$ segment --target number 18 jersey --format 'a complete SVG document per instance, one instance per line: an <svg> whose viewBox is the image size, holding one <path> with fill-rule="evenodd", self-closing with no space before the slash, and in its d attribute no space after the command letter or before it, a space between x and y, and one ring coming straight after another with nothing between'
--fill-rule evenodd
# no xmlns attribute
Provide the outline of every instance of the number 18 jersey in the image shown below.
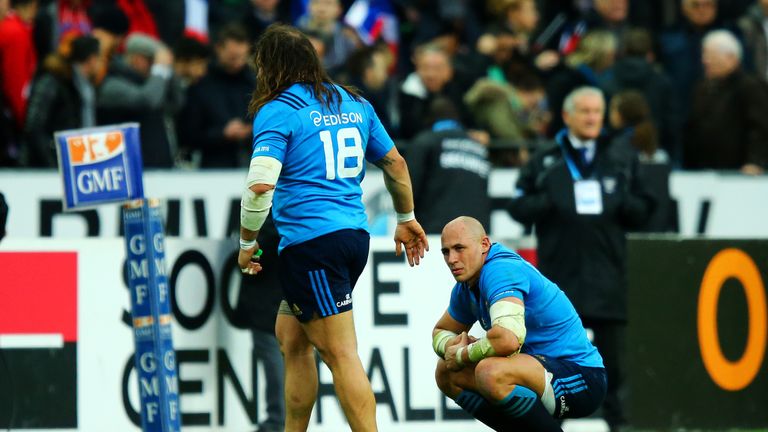
<svg viewBox="0 0 768 432"><path fill-rule="evenodd" d="M367 219L362 201L361 183L365 174L365 160L375 162L382 158L394 145L370 104L361 97L358 101L340 87L336 87L341 95L341 103L328 109L313 96L310 87L303 84L294 84L276 98L263 106L253 120L253 157L262 156L273 157L282 163L282 170L276 186L272 210L273 218L281 238L278 250L342 229L357 229L368 230Z"/></svg>

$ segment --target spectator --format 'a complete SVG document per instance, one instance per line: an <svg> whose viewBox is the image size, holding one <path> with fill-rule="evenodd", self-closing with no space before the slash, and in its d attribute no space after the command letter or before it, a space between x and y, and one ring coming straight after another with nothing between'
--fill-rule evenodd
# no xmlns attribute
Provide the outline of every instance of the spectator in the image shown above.
<svg viewBox="0 0 768 432"><path fill-rule="evenodd" d="M577 49L566 57L563 63L553 69L546 83L547 99L552 113L558 113L562 111L564 97L576 88L583 86L593 86L603 89L607 88L612 79L612 67L615 61L618 43L613 34L603 31L595 31L587 34L579 45ZM562 116L554 115L548 131L551 137L564 127Z"/></svg>
<svg viewBox="0 0 768 432"><path fill-rule="evenodd" d="M250 7L241 18L241 23L248 31L253 44L269 25L276 23L290 23L289 11L281 6L281 0L250 0Z"/></svg>
<svg viewBox="0 0 768 432"><path fill-rule="evenodd" d="M741 68L742 48L735 36L728 31L719 30L708 33L703 42L703 63L705 78L697 84L690 118L685 131L685 159L687 168L700 169L739 169L746 174L761 174L768 164L768 123L765 118L768 111L768 91L766 83L748 74Z"/></svg>
<svg viewBox="0 0 768 432"><path fill-rule="evenodd" d="M390 66L393 60L391 53L385 45L369 47L364 47L351 55L347 63L348 83L361 91L361 95L369 101L387 131L392 131L391 113L393 110L392 105L393 82L389 76Z"/></svg>
<svg viewBox="0 0 768 432"><path fill-rule="evenodd" d="M253 355L261 364L266 380L265 393L267 418L259 423L256 432L283 432L285 422L284 383L284 364L278 341L275 334L275 325L280 304L283 297L280 281L280 269L278 257L278 245L280 238L270 214L259 232L258 243L263 253L258 262L264 267L257 275L242 276L235 315L241 327L251 330L253 345ZM253 374L257 373L255 362Z"/></svg>
<svg viewBox="0 0 768 432"><path fill-rule="evenodd" d="M597 29L607 30L613 33L618 41L623 40L623 34L629 29L628 17L630 0L594 0L592 10L588 12L586 20L590 30Z"/></svg>
<svg viewBox="0 0 768 432"><path fill-rule="evenodd" d="M463 88L454 77L454 69L450 58L446 52L433 45L426 45L417 49L414 55L414 60L416 71L408 75L401 87L399 95L400 133L401 138L410 139L426 125L424 121L432 99L437 96L445 96L458 107L462 107Z"/></svg>
<svg viewBox="0 0 768 432"><path fill-rule="evenodd" d="M680 131L683 122L678 115L678 102L675 98L675 93L670 80L666 74L654 65L654 58L651 35L645 29L631 29L625 34L624 51L624 56L617 61L613 69L613 80L608 86L610 92L615 93L625 90L636 90L642 93L650 108L653 120L659 132L658 139L668 155L674 160L677 166L681 165L682 153Z"/></svg>
<svg viewBox="0 0 768 432"><path fill-rule="evenodd" d="M627 90L616 94L612 99L610 104L609 117L610 124L615 132L614 146L619 141L619 146L637 153L641 161L652 163L669 163L669 156L664 150L659 148L657 129L654 125L651 117L650 108L642 93L632 90Z"/></svg>
<svg viewBox="0 0 768 432"><path fill-rule="evenodd" d="M68 46L70 40L77 36L90 34L92 28L90 19L87 13L87 7L91 0L55 0L40 8L34 23L35 44L39 58L46 58L48 54L56 50L63 44Z"/></svg>
<svg viewBox="0 0 768 432"><path fill-rule="evenodd" d="M752 70L759 77L768 81L768 28L766 24L768 21L768 0L758 0L738 22L738 27L743 37L747 55L751 60Z"/></svg>
<svg viewBox="0 0 768 432"><path fill-rule="evenodd" d="M243 166L248 162L251 151L251 136L252 126L246 119L248 103L255 84L254 74L247 64L251 45L246 31L238 25L222 27L214 47L215 61L209 68L208 74L188 90L188 96L182 116L182 126L179 133L182 140L201 152L201 168L229 168Z"/></svg>
<svg viewBox="0 0 768 432"><path fill-rule="evenodd" d="M9 111L13 126L17 132L23 130L25 120L28 94L30 85L37 66L37 55L34 47L32 23L37 12L38 0L12 0L10 10L0 22L0 71L2 96Z"/></svg>
<svg viewBox="0 0 768 432"><path fill-rule="evenodd" d="M532 141L539 137L546 128L546 123L548 115L544 106L545 102L545 95L543 85L536 75L528 74L516 78L515 84L501 83L491 79L484 79L478 80L465 96L464 100L476 126L489 132L492 139L521 148L527 151L527 141Z"/></svg>
<svg viewBox="0 0 768 432"><path fill-rule="evenodd" d="M309 0L308 11L306 15L300 19L297 25L301 30L316 32L323 40L325 47L322 59L324 67L333 75L343 66L347 59L361 44L355 30L347 26L341 22L342 7L339 0Z"/></svg>
<svg viewBox="0 0 768 432"><path fill-rule="evenodd" d="M160 168L169 168L173 166L175 150L172 145L175 141L175 132L169 125L169 119L181 106L181 85L173 75L172 64L173 58L171 52L159 41L149 36L136 33L127 38L124 57L113 60L105 79L98 92L97 101L99 124L111 124L135 121L141 125L140 131L143 163L145 167Z"/></svg>
<svg viewBox="0 0 768 432"><path fill-rule="evenodd" d="M99 40L99 43L102 69L99 75L98 82L100 83L106 76L109 67L118 48L122 43L125 35L128 31L129 25L128 18L123 11L113 5L98 5L89 9L92 25L92 35Z"/></svg>
<svg viewBox="0 0 768 432"><path fill-rule="evenodd" d="M601 91L593 87L582 87L571 92L565 99L562 115L567 128L556 135L555 145L538 153L521 172L516 186L517 194L509 206L510 215L521 223L535 225L540 271L564 291L582 318L585 327L594 331L594 343L603 357L608 377L608 391L602 414L613 432L626 424L623 405L625 333L627 315L625 235L628 229L645 224L653 204L636 172L636 158L627 156L627 152L617 152L610 146L608 137L601 134L606 103Z"/></svg>
<svg viewBox="0 0 768 432"><path fill-rule="evenodd" d="M490 199L487 193L490 168L487 148L470 137L461 124L458 110L449 99L438 97L433 100L430 107L429 116L431 127L424 130L413 139L406 153L406 161L410 168L415 204L420 210L419 217L426 234L439 234L446 223L463 214L473 217L487 225L490 221Z"/></svg>
<svg viewBox="0 0 768 432"><path fill-rule="evenodd" d="M178 78L183 91L183 107L186 103L189 88L200 81L207 73L210 60L210 47L196 38L183 36L174 48L174 72ZM176 162L176 167L185 168L198 168L200 163L200 152L193 148L190 143L185 140L179 140L177 147ZM180 112L176 119L176 136L182 136L184 127Z"/></svg>
<svg viewBox="0 0 768 432"><path fill-rule="evenodd" d="M680 102L679 109L681 118L683 122L687 119L691 104L691 97L694 84L702 77L701 54L701 43L704 36L710 31L721 27L717 20L717 0L680 0L683 14L683 22L676 28L664 32L659 36L660 56L661 62L672 83L673 90L677 92L676 99Z"/></svg>
<svg viewBox="0 0 768 432"><path fill-rule="evenodd" d="M620 151L624 149L628 152L627 157L634 157L635 152L639 157L638 176L644 179L648 191L653 197L656 204L646 223L638 228L637 231L654 232L668 232L674 230L674 222L672 218L672 202L669 190L669 180L671 169L668 155L664 150L659 148L656 131L651 118L650 108L642 94L633 90L617 93L610 102L609 118L612 128L617 131L611 145Z"/></svg>
<svg viewBox="0 0 768 432"><path fill-rule="evenodd" d="M176 75L185 87L195 84L206 75L210 59L210 49L208 45L195 38L185 36L181 38L174 48L174 60L173 67Z"/></svg>
<svg viewBox="0 0 768 432"><path fill-rule="evenodd" d="M157 28L159 39L167 46L175 47L184 35L185 28L186 0L144 0L149 13L157 24Z"/></svg>
<svg viewBox="0 0 768 432"><path fill-rule="evenodd" d="M587 33L597 31L609 32L619 44L630 25L628 20L629 6L629 0L595 0L591 2L574 2L584 5L592 4L589 9L583 9L580 18L566 23L560 26L559 37L550 38L550 47L554 48L556 43L558 51L563 55L568 55L574 52L579 46ZM565 15L556 18L552 21L565 20Z"/></svg>
<svg viewBox="0 0 768 432"><path fill-rule="evenodd" d="M535 0L501 0L489 2L489 7L500 22L496 31L491 31L481 36L477 44L477 51L487 58L492 58L494 63L488 72L489 77L498 80L504 80L504 69L518 71L523 74L532 72L536 68L547 71L556 65L560 59L556 51L548 50L541 52L544 47L539 45L531 39L539 25L539 13Z"/></svg>
<svg viewBox="0 0 768 432"><path fill-rule="evenodd" d="M128 19L129 25L128 34L139 33L145 34L159 39L157 24L154 17L145 3L145 0L107 0L107 4L114 4L122 10ZM167 2L172 0L163 0Z"/></svg>
<svg viewBox="0 0 768 432"><path fill-rule="evenodd" d="M96 97L94 84L101 69L98 40L91 36L80 36L71 41L68 58L58 54L50 54L45 60L42 66L42 72L34 81L31 91L25 128L26 140L21 157L22 165L30 167L53 168L57 167L57 158L53 142L53 135L56 131L96 126Z"/></svg>

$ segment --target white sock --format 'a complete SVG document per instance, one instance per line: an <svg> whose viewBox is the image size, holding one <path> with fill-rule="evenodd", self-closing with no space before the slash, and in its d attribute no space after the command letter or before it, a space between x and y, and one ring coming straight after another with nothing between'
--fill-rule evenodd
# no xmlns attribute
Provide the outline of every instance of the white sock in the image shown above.
<svg viewBox="0 0 768 432"><path fill-rule="evenodd" d="M555 411L555 398L553 388L551 384L551 381L554 375L545 370L544 378L545 382L544 391L541 397L542 403L551 416Z"/></svg>

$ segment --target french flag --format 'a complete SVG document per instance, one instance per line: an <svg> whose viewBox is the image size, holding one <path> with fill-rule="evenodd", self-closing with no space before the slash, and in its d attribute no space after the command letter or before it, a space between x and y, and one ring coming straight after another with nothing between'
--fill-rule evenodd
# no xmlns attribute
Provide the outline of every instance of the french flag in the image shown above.
<svg viewBox="0 0 768 432"><path fill-rule="evenodd" d="M209 38L208 25L208 13L209 5L207 0L185 0L185 36L196 39L204 43L208 43Z"/></svg>
<svg viewBox="0 0 768 432"><path fill-rule="evenodd" d="M380 39L387 43L390 49L396 50L399 40L398 27L398 23L390 0L356 0L350 7L345 17L345 22L356 30L364 43L371 45Z"/></svg>

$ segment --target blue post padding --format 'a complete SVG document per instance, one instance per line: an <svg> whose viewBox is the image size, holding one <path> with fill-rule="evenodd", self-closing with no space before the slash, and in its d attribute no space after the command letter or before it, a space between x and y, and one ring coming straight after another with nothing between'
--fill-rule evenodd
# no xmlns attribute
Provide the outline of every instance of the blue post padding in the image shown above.
<svg viewBox="0 0 768 432"><path fill-rule="evenodd" d="M169 298L169 287L165 262L163 226L159 208L142 199L139 204L125 209L124 220L127 257L127 275L130 289L135 346L135 365L139 384L142 430L146 432L180 432L180 415L177 371L171 333L171 312Z"/></svg>

